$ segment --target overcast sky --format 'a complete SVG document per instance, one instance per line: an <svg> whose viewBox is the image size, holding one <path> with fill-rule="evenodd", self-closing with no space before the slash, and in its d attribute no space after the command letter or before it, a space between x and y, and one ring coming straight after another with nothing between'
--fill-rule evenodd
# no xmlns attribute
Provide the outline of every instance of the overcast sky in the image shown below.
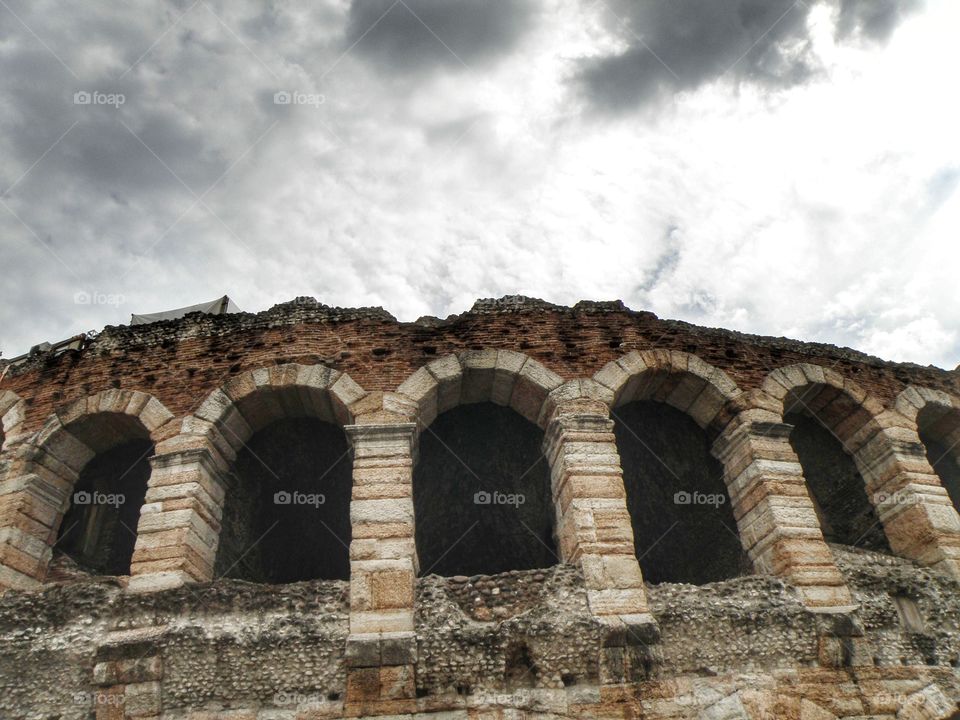
<svg viewBox="0 0 960 720"><path fill-rule="evenodd" d="M172 0L0 0L0 348L8 358L44 341L229 294L243 310L258 311L301 294L340 306L381 305L402 320L462 312L477 298L521 293L568 305L580 299L622 299L630 307L705 325L847 345L884 357L952 368L960 361L960 143L956 71L960 64L960 1L944 0Z"/></svg>

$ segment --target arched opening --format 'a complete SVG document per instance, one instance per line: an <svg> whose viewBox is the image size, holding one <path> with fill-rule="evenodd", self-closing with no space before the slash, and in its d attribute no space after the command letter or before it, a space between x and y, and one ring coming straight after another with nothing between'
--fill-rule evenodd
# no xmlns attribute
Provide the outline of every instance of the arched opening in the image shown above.
<svg viewBox="0 0 960 720"><path fill-rule="evenodd" d="M296 417L276 420L254 433L239 452L228 480L220 538L214 574L254 582L275 584L314 580L347 580L349 576L351 465L346 438L341 428L313 417Z"/></svg>
<svg viewBox="0 0 960 720"><path fill-rule="evenodd" d="M960 511L960 412L954 409L928 403L918 414L917 419L919 437L924 447L928 461L938 476L957 510Z"/></svg>
<svg viewBox="0 0 960 720"><path fill-rule="evenodd" d="M86 417L67 426L66 430L95 454L84 466L74 487L67 510L60 524L55 550L66 555L83 568L101 574L128 575L136 538L137 527L150 473L149 457L153 454L154 447L146 430L136 418L118 413L102 413Z"/></svg>
<svg viewBox="0 0 960 720"><path fill-rule="evenodd" d="M422 574L457 575L493 574L508 571L549 567L557 562L548 464L542 452L543 431L509 408L485 402L460 406L444 413L421 432L419 458L413 474L413 492L416 523L416 542Z"/></svg>
<svg viewBox="0 0 960 720"><path fill-rule="evenodd" d="M851 398L840 393L836 388L821 389L809 388L791 391L785 402L785 423L793 426L789 439L802 468L809 494L814 506L826 541L889 554L891 551L881 523L874 507L867 495L864 480L853 458L833 428L862 411ZM824 401L823 394L829 394L832 399Z"/></svg>
<svg viewBox="0 0 960 720"><path fill-rule="evenodd" d="M737 532L737 527L723 479L723 467L711 454L708 435L688 415L665 403L642 400L618 408L615 413L615 433L620 454L629 511L634 531L635 550L645 578L650 583L670 582L700 584L727 579L752 572Z"/></svg>

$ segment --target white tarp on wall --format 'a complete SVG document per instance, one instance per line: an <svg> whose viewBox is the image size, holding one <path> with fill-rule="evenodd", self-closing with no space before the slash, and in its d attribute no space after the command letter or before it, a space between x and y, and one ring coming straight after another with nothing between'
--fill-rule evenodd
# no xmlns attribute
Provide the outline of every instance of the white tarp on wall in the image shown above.
<svg viewBox="0 0 960 720"><path fill-rule="evenodd" d="M180 318L191 312L199 312L217 315L235 312L239 312L239 308L226 295L213 301L162 312L147 314L131 314L131 325L136 325Z"/></svg>

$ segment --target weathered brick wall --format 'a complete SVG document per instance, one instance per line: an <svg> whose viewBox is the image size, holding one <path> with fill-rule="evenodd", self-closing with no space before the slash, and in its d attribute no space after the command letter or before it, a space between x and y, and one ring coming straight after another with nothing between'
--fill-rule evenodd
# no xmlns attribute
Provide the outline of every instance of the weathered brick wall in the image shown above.
<svg viewBox="0 0 960 720"><path fill-rule="evenodd" d="M819 344L753 336L659 319L651 313L630 311L620 303L581 303L569 309L533 300L507 298L496 301L478 301L471 311L445 320L426 318L413 323L401 323L381 309L338 309L300 301L256 314L242 313L225 316L199 316L135 327L108 327L85 349L52 357L41 355L22 366L10 368L1 388L14 391L27 402L26 429L37 429L57 406L113 387L150 392L176 415L187 414L225 380L245 370L289 361L307 365L322 363L348 374L367 391L394 391L414 370L439 357L469 349L498 348L519 351L535 359L564 378L589 377L607 363L634 349L665 349L689 352L726 372L745 391L759 386L772 369L806 361L822 364L855 381L883 401L890 402L909 382L958 394L960 374L931 367L886 362L855 351Z"/></svg>

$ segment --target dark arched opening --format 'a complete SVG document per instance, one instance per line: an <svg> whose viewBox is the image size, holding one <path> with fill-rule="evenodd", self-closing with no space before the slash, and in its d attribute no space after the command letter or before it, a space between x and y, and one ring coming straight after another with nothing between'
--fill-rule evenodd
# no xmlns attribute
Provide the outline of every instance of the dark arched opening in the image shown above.
<svg viewBox="0 0 960 720"><path fill-rule="evenodd" d="M61 523L55 548L77 562L80 566L100 574L119 575L129 574L141 508L143 504L150 472L149 458L153 453L153 444L147 437L128 440L96 454L82 470L70 499L70 505Z"/></svg>
<svg viewBox="0 0 960 720"><path fill-rule="evenodd" d="M345 580L349 578L351 466L346 438L341 428L314 418L288 418L273 422L254 434L239 453L228 481L220 539L214 574L254 582L275 584L312 580Z"/></svg>
<svg viewBox="0 0 960 720"><path fill-rule="evenodd" d="M670 582L702 584L751 573L750 563L742 547L724 482L722 465L710 454L708 436L688 415L666 404L639 400L616 410L615 431L624 477L628 508L634 531L635 550L646 580L651 583Z"/></svg>
<svg viewBox="0 0 960 720"><path fill-rule="evenodd" d="M833 433L818 420L806 413L793 412L786 415L785 422L793 427L790 436L790 443L799 459L810 496L818 516L824 537L826 541L889 554L890 548L873 504L868 499L864 481L853 459Z"/></svg>
<svg viewBox="0 0 960 720"><path fill-rule="evenodd" d="M955 508L960 512L960 443L960 412L929 405L918 413L918 426L919 436L925 450L926 456L952 501Z"/></svg>
<svg viewBox="0 0 960 720"><path fill-rule="evenodd" d="M541 450L543 431L510 409L489 403L462 405L443 414L421 433L419 457L413 480L417 548L422 574L457 575L493 574L507 571L549 567L557 562L548 464Z"/></svg>

